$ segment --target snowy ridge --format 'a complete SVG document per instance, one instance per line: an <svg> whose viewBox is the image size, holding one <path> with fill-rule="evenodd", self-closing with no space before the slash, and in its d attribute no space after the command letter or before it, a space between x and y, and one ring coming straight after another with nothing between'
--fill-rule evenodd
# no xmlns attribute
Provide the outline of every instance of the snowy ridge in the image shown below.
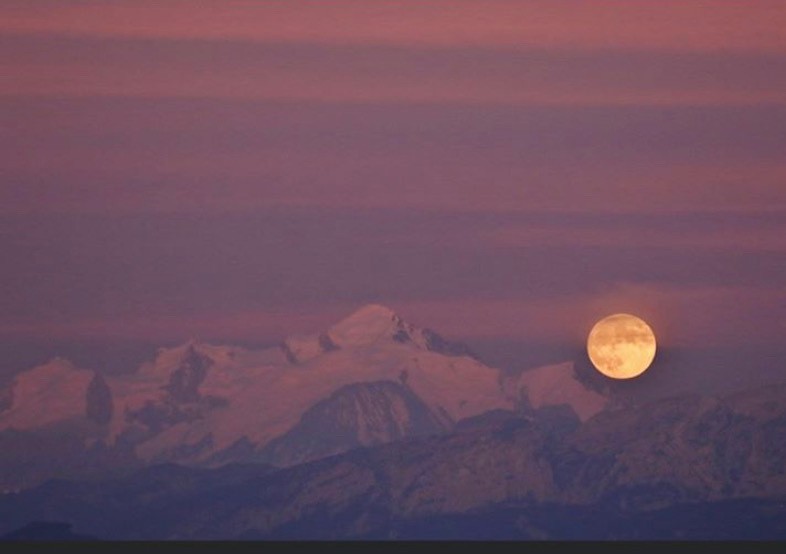
<svg viewBox="0 0 786 554"><path fill-rule="evenodd" d="M177 347L160 349L154 359L142 365L134 374L104 378L111 395L109 420L102 428L102 438L111 443L132 441L137 455L147 461L174 461L182 463L205 463L242 442L258 450L296 427L305 413L344 386L385 381L403 387L424 403L436 419L448 425L496 409L515 409L525 399L533 408L551 404L570 404L582 420L603 408L606 399L586 389L574 379L570 363L527 371L514 380L504 378L500 370L486 365L432 331L411 325L385 306L373 304L361 308L321 333L285 339L281 347L255 350L190 341ZM21 374L14 386L12 408L0 414L0 428L35 429L62 419L85 417L85 393L94 373L76 369L60 360ZM399 429L403 422L356 421L352 426L359 442L378 440L369 428ZM387 418L406 417L397 400L391 400ZM373 410L357 408L356 417L372 417Z"/></svg>
<svg viewBox="0 0 786 554"><path fill-rule="evenodd" d="M507 382L505 386L512 398L525 401L535 410L545 406L559 404L568 404L576 413L581 421L585 421L608 406L608 399L604 396L583 386L574 376L574 365L571 361L563 363L545 366L522 372L520 376Z"/></svg>
<svg viewBox="0 0 786 554"><path fill-rule="evenodd" d="M35 367L16 376L11 385L12 402L10 408L0 414L0 429L11 428L22 430L46 427L53 424L83 418L86 413L86 396L88 387L94 376L94 372L75 367L71 362L62 358L55 358L46 363Z"/></svg>

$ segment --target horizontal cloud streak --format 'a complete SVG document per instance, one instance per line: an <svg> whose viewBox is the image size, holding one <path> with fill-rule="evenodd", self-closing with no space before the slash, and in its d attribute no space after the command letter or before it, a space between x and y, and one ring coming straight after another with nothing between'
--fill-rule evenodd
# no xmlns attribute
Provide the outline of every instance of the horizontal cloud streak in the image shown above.
<svg viewBox="0 0 786 554"><path fill-rule="evenodd" d="M786 302L784 290L741 287L717 287L684 289L650 284L634 285L623 283L605 292L567 295L558 298L534 299L513 296L501 299L396 300L389 305L407 320L438 330L446 336L470 341L487 339L519 341L534 344L560 344L580 351L592 324L609 313L633 312L647 320L656 331L661 349L759 347L776 345L786 330L782 311L778 307ZM191 339L259 344L275 344L290 334L317 333L358 308L356 303L302 305L298 308L257 311L232 310L191 314L166 314L107 316L74 316L57 320L0 320L0 334L5 340L43 338L54 340L115 339L158 342L177 342Z"/></svg>
<svg viewBox="0 0 786 554"><path fill-rule="evenodd" d="M59 0L5 0L0 8L0 29L7 32L62 33L100 37L132 37L301 41L316 40L328 43L426 44L437 45L531 45L551 47L608 48L640 47L686 51L748 50L784 52L786 45L782 30L786 24L786 10L780 0L759 0L744 2L729 0L659 0L655 5L649 0L604 0L596 3L583 0L483 0L439 0L421 1L313 0L203 0L198 3L187 0L160 2L153 0L84 0L66 3Z"/></svg>
<svg viewBox="0 0 786 554"><path fill-rule="evenodd" d="M342 101L487 102L517 104L614 104L637 105L785 103L786 53L766 54L739 52L661 52L641 49L588 51L571 48L549 49L527 47L511 48L382 46L370 44L349 46L312 43L131 39L105 39L0 35L0 46L8 55L2 71L11 77L0 87L0 94L39 94L168 96Z"/></svg>
<svg viewBox="0 0 786 554"><path fill-rule="evenodd" d="M712 229L703 230L692 225L688 232L680 223L681 218L673 217L668 223L659 228L647 228L643 225L638 225L614 229L593 227L578 229L567 226L513 226L496 230L486 237L490 242L512 247L527 247L535 245L548 246L563 246L570 245L610 247L637 247L643 249L681 248L688 249L698 248L710 250L731 250L747 252L786 252L786 222L773 226L763 225L756 228L741 229L731 221ZM786 220L786 213L775 212L779 218Z"/></svg>
<svg viewBox="0 0 786 554"><path fill-rule="evenodd" d="M287 312L301 306L306 313L373 302L403 304L437 302L516 302L538 304L570 302L573 297L592 297L609 293L621 283L683 290L686 297L710 288L742 288L778 291L786 280L786 251L768 252L738 243L719 248L681 239L683 235L709 236L719 226L756 233L781 227L782 214L699 214L643 216L533 214L529 216L393 211L353 211L340 214L315 211L276 211L240 216L145 216L123 217L68 216L0 219L3 241L0 252L8 267L0 280L0 308L7 322L39 321L54 325L84 318L144 320L173 316L198 319L205 314L243 312ZM576 239L555 245L536 241L515 247L494 242L494 231L527 224L550 227ZM581 236L601 232L635 237L645 229L664 242L657 247L631 240L589 247ZM774 303L771 312L782 313L783 305Z"/></svg>
<svg viewBox="0 0 786 554"><path fill-rule="evenodd" d="M0 192L0 212L179 212L252 211L276 206L309 205L337 208L400 207L460 210L604 210L768 209L786 206L782 150L786 139L786 107L529 107L416 104L341 104L93 97L89 98L9 98L0 105L0 142L6 182Z"/></svg>

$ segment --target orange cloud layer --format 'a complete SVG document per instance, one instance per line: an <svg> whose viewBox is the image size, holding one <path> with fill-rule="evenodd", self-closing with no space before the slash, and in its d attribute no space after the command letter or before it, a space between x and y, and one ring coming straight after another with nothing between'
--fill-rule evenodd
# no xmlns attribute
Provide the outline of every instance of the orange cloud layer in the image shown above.
<svg viewBox="0 0 786 554"><path fill-rule="evenodd" d="M782 52L786 51L786 5L780 0L607 0L515 0L438 0L422 1L312 0L268 0L262 3L248 0L177 1L131 0L64 2L57 0L7 0L0 7L0 32L53 33L113 37L124 36L143 37L309 41L356 43L461 45L511 45L583 48L647 48L702 51L731 50Z"/></svg>

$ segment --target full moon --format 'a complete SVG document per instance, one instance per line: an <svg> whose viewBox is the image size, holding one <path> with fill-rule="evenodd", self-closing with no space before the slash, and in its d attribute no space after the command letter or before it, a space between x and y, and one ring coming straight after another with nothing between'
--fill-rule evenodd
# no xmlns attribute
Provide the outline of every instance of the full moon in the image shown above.
<svg viewBox="0 0 786 554"><path fill-rule="evenodd" d="M615 379L628 379L640 376L651 364L656 354L656 338L650 326L640 318L629 314L617 313L606 317L597 322L590 331L587 341L587 350L590 360L597 370L608 377Z"/></svg>

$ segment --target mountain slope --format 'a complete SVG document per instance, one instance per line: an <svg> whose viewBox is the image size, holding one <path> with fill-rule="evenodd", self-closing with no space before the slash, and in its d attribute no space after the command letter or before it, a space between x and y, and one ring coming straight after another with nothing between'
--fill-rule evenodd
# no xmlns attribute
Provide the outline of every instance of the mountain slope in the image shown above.
<svg viewBox="0 0 786 554"><path fill-rule="evenodd" d="M280 466L288 466L328 456L363 446L377 445L413 437L433 435L448 431L454 423L435 413L405 386L389 381L348 384L310 408L302 416L298 424L287 432L266 444L259 454L258 459Z"/></svg>
<svg viewBox="0 0 786 554"><path fill-rule="evenodd" d="M153 502L145 491L157 490L139 476L133 489L124 488L124 480L105 483L54 483L17 494L0 496L0 533L22 526L26 521L46 518L73 523L76 531L101 537L102 528L119 538L189 539L352 538L467 538L489 533L498 538L561 539L678 538L783 538L786 531L786 480L783 469L786 455L780 433L786 420L786 385L717 399L688 396L659 400L646 406L605 411L584 422L568 425L547 406L529 415L494 419L453 432L361 449L272 472L245 468L235 479L231 466L218 470L181 469L193 475L204 475L199 481L178 479L176 467L170 470L166 483L184 482L175 495L158 494ZM122 490L139 492L122 496L124 510L109 510ZM141 521L128 520L127 513L145 514Z"/></svg>

